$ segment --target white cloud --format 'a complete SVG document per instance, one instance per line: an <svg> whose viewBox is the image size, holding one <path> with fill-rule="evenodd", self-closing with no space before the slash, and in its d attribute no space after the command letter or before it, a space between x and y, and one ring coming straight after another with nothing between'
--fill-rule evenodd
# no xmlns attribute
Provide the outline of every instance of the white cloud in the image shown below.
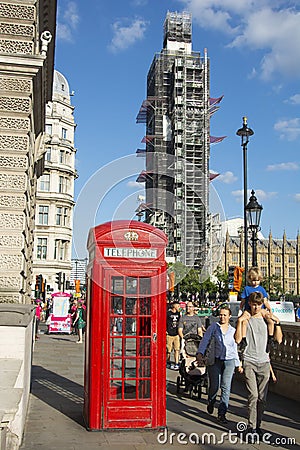
<svg viewBox="0 0 300 450"><path fill-rule="evenodd" d="M274 130L279 132L280 134L280 138L283 139L287 139L288 141L292 141L297 139L300 135L300 118L292 118L294 119L285 120L281 120L274 124Z"/></svg>
<svg viewBox="0 0 300 450"><path fill-rule="evenodd" d="M300 193L298 193L294 195L294 198L296 202L300 202Z"/></svg>
<svg viewBox="0 0 300 450"><path fill-rule="evenodd" d="M238 178L230 171L228 171L224 173L219 175L218 180L227 184L230 184L235 182Z"/></svg>
<svg viewBox="0 0 300 450"><path fill-rule="evenodd" d="M299 170L299 164L294 162L285 162L287 163L283 163L268 165L266 170L269 171L286 170L284 171L295 170Z"/></svg>
<svg viewBox="0 0 300 450"><path fill-rule="evenodd" d="M144 189L144 183L140 183L135 181L130 181L127 183L127 187L132 188L137 188L142 189L140 188Z"/></svg>
<svg viewBox="0 0 300 450"><path fill-rule="evenodd" d="M67 41L72 41L73 37L72 34L76 29L79 21L79 17L76 3L72 1L68 1L63 12L60 7L58 10L57 33L57 38Z"/></svg>
<svg viewBox="0 0 300 450"><path fill-rule="evenodd" d="M119 50L125 50L139 40L142 40L148 25L147 21L137 18L136 18L127 25L126 22L128 21L125 19L117 21L112 25L113 33L112 41L109 47L111 51L116 52Z"/></svg>
<svg viewBox="0 0 300 450"><path fill-rule="evenodd" d="M259 189L258 189L256 190L255 191L255 195L257 198L258 203L262 202L262 201L271 199L277 196L277 192L267 192L263 190ZM243 190L234 190L236 191L232 191L232 194L235 198L237 202L242 202L244 194ZM247 198L249 199L251 195L251 189L247 190Z"/></svg>
<svg viewBox="0 0 300 450"><path fill-rule="evenodd" d="M300 94L296 94L292 96L287 100L286 99L285 103L289 103L295 105L299 105L300 103Z"/></svg>
<svg viewBox="0 0 300 450"><path fill-rule="evenodd" d="M299 77L300 71L300 12L294 7L287 7L286 2L269 0L181 0L187 10L192 12L194 20L203 28L221 31L231 37L230 47L246 47L251 50L261 50L264 54L260 62L260 68L255 68L263 79L268 80L275 73L283 74L294 77Z"/></svg>

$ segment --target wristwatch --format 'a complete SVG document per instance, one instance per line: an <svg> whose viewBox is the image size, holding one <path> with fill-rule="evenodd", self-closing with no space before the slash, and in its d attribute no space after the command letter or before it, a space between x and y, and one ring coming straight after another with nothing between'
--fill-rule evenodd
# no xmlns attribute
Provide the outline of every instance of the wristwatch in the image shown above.
<svg viewBox="0 0 300 450"><path fill-rule="evenodd" d="M280 326L280 322L276 323L275 321L274 325L276 328L276 326Z"/></svg>

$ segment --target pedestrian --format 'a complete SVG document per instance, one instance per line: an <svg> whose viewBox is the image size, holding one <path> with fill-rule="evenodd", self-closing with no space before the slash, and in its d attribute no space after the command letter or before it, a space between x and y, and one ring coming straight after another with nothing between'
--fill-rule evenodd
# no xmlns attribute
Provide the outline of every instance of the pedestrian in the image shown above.
<svg viewBox="0 0 300 450"><path fill-rule="evenodd" d="M74 323L75 326L75 323L78 331L78 339L77 343L82 343L83 341L83 331L86 325L86 310L84 306L81 301L79 301L77 307L76 313L76 317Z"/></svg>
<svg viewBox="0 0 300 450"><path fill-rule="evenodd" d="M252 437L255 432L261 438L264 434L261 428L261 424L263 413L265 408L268 389L268 384L270 376L270 361L269 354L266 350L268 335L267 324L266 324L261 310L264 301L263 292L254 292L249 295L250 314L251 316L249 320L243 315L238 318L235 339L236 343L239 344L242 338L243 321L247 320L247 331L246 335L248 343L243 356L243 367L248 395L248 428L245 435ZM275 323L274 339L280 344L282 340L282 333L278 317L272 316Z"/></svg>
<svg viewBox="0 0 300 450"><path fill-rule="evenodd" d="M180 338L178 332L178 327L180 316L180 312L179 310L180 306L179 302L176 300L171 304L171 308L167 310L167 333L166 337L167 343L167 367L173 370L179 370L179 362L180 342ZM174 350L174 360L175 364L170 364L170 359L172 350Z"/></svg>
<svg viewBox="0 0 300 450"><path fill-rule="evenodd" d="M71 334L76 334L77 336L78 332L77 325L78 325L77 321L75 322L77 315L77 310L78 302L76 298L75 299L74 297L73 302L70 308L70 311L72 323L71 328L72 326L72 330Z"/></svg>
<svg viewBox="0 0 300 450"><path fill-rule="evenodd" d="M272 319L272 311L271 306L268 300L268 295L266 291L260 284L263 278L261 273L258 267L253 267L248 270L247 276L247 284L244 289L241 295L240 310L240 314L244 310L243 314L245 319L250 319L251 315L250 312L249 297L251 293L256 292L261 292L263 296L263 302L262 309L261 313L265 319L267 323L268 329L268 333L267 352L275 347L274 338L274 322ZM246 332L247 324L247 320L243 321L242 339L240 343L239 350L242 355L247 345ZM270 315L268 313L269 311Z"/></svg>
<svg viewBox="0 0 300 450"><path fill-rule="evenodd" d="M214 337L214 344L215 362L207 367L209 382L207 412L213 415L214 407L219 389L221 388L221 393L218 408L218 421L224 424L227 423L226 413L227 413L230 395L232 379L236 368L240 373L242 370L241 364L238 356L237 345L234 339L235 328L230 325L231 310L227 305L223 305L220 310L219 315L219 322L215 322L210 325L205 333L199 345L197 356L198 365L204 364L203 359L207 348L213 335Z"/></svg>
<svg viewBox="0 0 300 450"><path fill-rule="evenodd" d="M201 338L203 335L203 325L201 319L195 312L195 308L193 302L188 301L186 305L186 313L182 316L180 318L178 326L178 333L182 341L186 335L191 334L198 334Z"/></svg>
<svg viewBox="0 0 300 450"><path fill-rule="evenodd" d="M39 332L39 326L42 314L43 309L41 305L41 301L40 300L36 300L35 315L35 340L38 340L39 338L38 334Z"/></svg>

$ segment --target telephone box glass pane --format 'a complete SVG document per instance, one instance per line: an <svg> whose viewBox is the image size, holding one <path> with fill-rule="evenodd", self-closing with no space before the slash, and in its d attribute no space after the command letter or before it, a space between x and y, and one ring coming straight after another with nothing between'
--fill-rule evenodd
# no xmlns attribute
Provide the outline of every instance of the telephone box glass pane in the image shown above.
<svg viewBox="0 0 300 450"><path fill-rule="evenodd" d="M139 360L139 373L138 377L141 378L146 378L150 377L151 373L151 362L150 358L144 358Z"/></svg>
<svg viewBox="0 0 300 450"><path fill-rule="evenodd" d="M139 355L142 356L150 356L151 339L149 338L140 338L139 341Z"/></svg>
<svg viewBox="0 0 300 450"><path fill-rule="evenodd" d="M149 317L140 317L139 320L139 335L142 336L150 336L151 334L151 318Z"/></svg>
<svg viewBox="0 0 300 450"><path fill-rule="evenodd" d="M125 357L132 356L136 356L136 338L127 338L125 339L124 340L124 355Z"/></svg>
<svg viewBox="0 0 300 450"><path fill-rule="evenodd" d="M122 380L117 380L119 381L112 380L110 386L110 399L122 399Z"/></svg>
<svg viewBox="0 0 300 450"><path fill-rule="evenodd" d="M136 315L137 313L137 299L135 298L127 297L125 300L125 314L128 315Z"/></svg>
<svg viewBox="0 0 300 450"><path fill-rule="evenodd" d="M138 395L140 399L150 399L150 380L140 380L138 384Z"/></svg>
<svg viewBox="0 0 300 450"><path fill-rule="evenodd" d="M151 293L151 278L147 277L148 278L144 277L146 278L140 278L139 281L139 293L142 295L150 295Z"/></svg>
<svg viewBox="0 0 300 450"><path fill-rule="evenodd" d="M126 335L136 335L136 319L131 317L129 318L125 318L125 330Z"/></svg>
<svg viewBox="0 0 300 450"><path fill-rule="evenodd" d="M113 296L111 299L111 314L122 314L123 312L122 301L122 297L120 296Z"/></svg>
<svg viewBox="0 0 300 450"><path fill-rule="evenodd" d="M124 360L125 364L125 369L124 378L136 378L136 359L132 358L130 359L128 358Z"/></svg>
<svg viewBox="0 0 300 450"><path fill-rule="evenodd" d="M138 279L135 277L126 277L126 294L137 294L138 283Z"/></svg>
<svg viewBox="0 0 300 450"><path fill-rule="evenodd" d="M115 338L111 339L111 346L110 353L112 357L121 356L122 356L122 341L124 341L120 338L113 339Z"/></svg>
<svg viewBox="0 0 300 450"><path fill-rule="evenodd" d="M142 315L151 315L151 299L150 297L146 297L144 298L140 298L139 301L139 314Z"/></svg>
<svg viewBox="0 0 300 450"><path fill-rule="evenodd" d="M113 317L111 318L110 319L110 334L117 335L115 334L120 335L122 334L122 330L123 320L122 318Z"/></svg>
<svg viewBox="0 0 300 450"><path fill-rule="evenodd" d="M112 282L111 291L116 294L123 294L124 290L124 278L121 276L113 276L112 278Z"/></svg>
<svg viewBox="0 0 300 450"><path fill-rule="evenodd" d="M136 380L124 380L124 399L135 399L136 397Z"/></svg>
<svg viewBox="0 0 300 450"><path fill-rule="evenodd" d="M122 359L111 359L111 374L110 378L122 378Z"/></svg>

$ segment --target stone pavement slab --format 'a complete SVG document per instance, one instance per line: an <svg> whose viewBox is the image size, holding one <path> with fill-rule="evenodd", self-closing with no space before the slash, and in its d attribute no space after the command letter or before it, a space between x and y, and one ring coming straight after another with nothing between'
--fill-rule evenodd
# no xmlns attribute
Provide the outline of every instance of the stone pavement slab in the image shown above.
<svg viewBox="0 0 300 450"><path fill-rule="evenodd" d="M210 416L206 411L207 397L204 393L201 399L191 399L182 392L178 396L176 390L177 371L166 370L167 394L167 430L120 430L89 432L85 428L82 415L83 403L83 375L84 345L76 345L77 336L63 335L41 335L35 346L32 373L32 388L23 441L20 450L58 450L131 449L203 449L208 450L217 446L222 449L249 450L257 449L264 450L272 448L285 449L300 449L299 414L299 404L269 392L267 408L264 418L263 427L269 434L266 443L243 443L239 433L246 424L247 409L246 392L242 381L234 379L228 417L230 422L224 426L218 423L215 416Z"/></svg>

